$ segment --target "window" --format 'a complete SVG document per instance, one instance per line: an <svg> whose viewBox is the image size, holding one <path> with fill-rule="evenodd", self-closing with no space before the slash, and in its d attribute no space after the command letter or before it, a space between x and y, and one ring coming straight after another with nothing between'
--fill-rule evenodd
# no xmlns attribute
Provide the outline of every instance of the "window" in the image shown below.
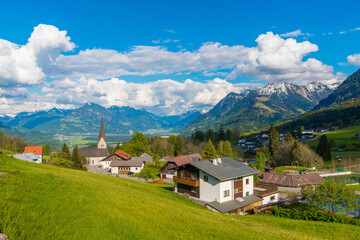
<svg viewBox="0 0 360 240"><path fill-rule="evenodd" d="M247 178L246 181L246 185L249 185L249 178Z"/></svg>
<svg viewBox="0 0 360 240"><path fill-rule="evenodd" d="M191 173L191 179L195 179L196 181L197 177L197 173Z"/></svg>
<svg viewBox="0 0 360 240"><path fill-rule="evenodd" d="M224 197L228 197L230 195L230 191L229 190L225 190L224 193Z"/></svg>
<svg viewBox="0 0 360 240"><path fill-rule="evenodd" d="M234 189L235 193L239 193L243 191L242 190L241 187L238 187Z"/></svg>
<svg viewBox="0 0 360 240"><path fill-rule="evenodd" d="M208 182L208 176L206 175L204 175L204 182Z"/></svg>
<svg viewBox="0 0 360 240"><path fill-rule="evenodd" d="M197 187L193 186L192 191L193 192L197 192Z"/></svg>
<svg viewBox="0 0 360 240"><path fill-rule="evenodd" d="M275 196L271 196L270 199L270 201L275 201Z"/></svg>
<svg viewBox="0 0 360 240"><path fill-rule="evenodd" d="M137 166L135 169L136 170L138 170Z"/></svg>
<svg viewBox="0 0 360 240"><path fill-rule="evenodd" d="M246 196L249 196L249 192L246 192Z"/></svg>

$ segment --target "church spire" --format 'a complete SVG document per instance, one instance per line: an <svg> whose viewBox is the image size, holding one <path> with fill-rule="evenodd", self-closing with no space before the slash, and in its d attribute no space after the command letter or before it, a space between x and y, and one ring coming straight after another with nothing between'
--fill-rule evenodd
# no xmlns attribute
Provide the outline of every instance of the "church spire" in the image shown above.
<svg viewBox="0 0 360 240"><path fill-rule="evenodd" d="M107 148L107 140L106 136L105 131L103 120L104 119L101 119L101 123L100 130L98 138L98 148Z"/></svg>

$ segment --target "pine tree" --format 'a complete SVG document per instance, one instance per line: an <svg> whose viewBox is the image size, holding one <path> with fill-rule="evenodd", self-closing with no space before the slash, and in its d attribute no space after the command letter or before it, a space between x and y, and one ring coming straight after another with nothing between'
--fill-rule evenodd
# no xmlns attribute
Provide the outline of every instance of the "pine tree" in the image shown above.
<svg viewBox="0 0 360 240"><path fill-rule="evenodd" d="M217 151L220 156L224 156L224 141L220 141L218 144L217 149Z"/></svg>
<svg viewBox="0 0 360 240"><path fill-rule="evenodd" d="M299 160L300 148L299 142L296 140L295 140L291 148L290 152L289 161L290 165L295 165L293 164L298 163Z"/></svg>
<svg viewBox="0 0 360 240"><path fill-rule="evenodd" d="M72 163L73 161L74 167L74 168L79 169L83 168L82 167L82 163L80 155L79 156L78 146L76 145L73 150L73 152L71 158Z"/></svg>
<svg viewBox="0 0 360 240"><path fill-rule="evenodd" d="M62 148L62 152L61 150L62 154L62 157L69 160L71 159L71 155L68 147L66 144L65 142Z"/></svg>
<svg viewBox="0 0 360 240"><path fill-rule="evenodd" d="M322 156L324 161L330 161L331 159L331 149L330 144L326 136L327 135L322 135L320 138L319 142L317 146L316 151L320 156Z"/></svg>
<svg viewBox="0 0 360 240"><path fill-rule="evenodd" d="M219 129L219 130L218 140L222 141L220 140L225 140L225 132L223 126L222 124Z"/></svg>
<svg viewBox="0 0 360 240"><path fill-rule="evenodd" d="M225 141L224 146L224 156L227 157L233 158L233 154L231 144L229 141Z"/></svg>
<svg viewBox="0 0 360 240"><path fill-rule="evenodd" d="M279 144L279 134L278 132L273 125L272 125L269 130L269 148L271 155L272 156L273 156Z"/></svg>
<svg viewBox="0 0 360 240"><path fill-rule="evenodd" d="M51 146L48 144L47 144L43 146L43 154L46 155L50 155L52 151Z"/></svg>
<svg viewBox="0 0 360 240"><path fill-rule="evenodd" d="M255 164L257 169L262 172L266 171L265 170L265 163L266 157L264 153L260 151L256 156Z"/></svg>
<svg viewBox="0 0 360 240"><path fill-rule="evenodd" d="M207 144L203 153L203 159L205 160L209 159L213 159L217 158L218 155L210 139L209 140Z"/></svg>
<svg viewBox="0 0 360 240"><path fill-rule="evenodd" d="M288 142L292 142L294 139L292 135L288 132L285 137L285 141Z"/></svg>

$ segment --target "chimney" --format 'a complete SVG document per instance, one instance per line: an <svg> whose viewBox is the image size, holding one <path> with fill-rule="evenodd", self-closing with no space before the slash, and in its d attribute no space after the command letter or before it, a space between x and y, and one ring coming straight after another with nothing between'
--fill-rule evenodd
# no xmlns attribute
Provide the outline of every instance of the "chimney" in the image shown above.
<svg viewBox="0 0 360 240"><path fill-rule="evenodd" d="M216 159L219 165L220 163L221 165L222 161L221 157L219 157Z"/></svg>
<svg viewBox="0 0 360 240"><path fill-rule="evenodd" d="M214 165L217 165L218 164L217 159L213 159L211 160Z"/></svg>

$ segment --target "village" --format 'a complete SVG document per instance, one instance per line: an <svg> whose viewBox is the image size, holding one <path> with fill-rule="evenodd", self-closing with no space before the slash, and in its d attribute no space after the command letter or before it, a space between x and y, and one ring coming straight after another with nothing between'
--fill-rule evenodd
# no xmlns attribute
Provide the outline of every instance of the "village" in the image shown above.
<svg viewBox="0 0 360 240"><path fill-rule="evenodd" d="M300 201L303 197L302 190L306 187L316 186L325 182L325 178L344 176L355 176L353 185L360 184L360 173L349 171L318 171L315 167L299 169L295 166L289 166L284 168L281 173L277 172L271 167L256 167L256 160L244 160L214 155L212 159L203 159L203 155L196 153L174 157L168 156L162 157L155 166L153 157L145 152L135 157L122 150L118 150L111 154L109 153L103 120L101 120L100 128L96 147L79 149L78 154L86 161L87 171L100 174L147 182L151 179L155 183L160 184L164 182L174 184L172 191L176 194L190 198L192 202L207 208L213 211L230 214L243 214L264 212L272 207ZM253 151L259 153L262 146L254 143L269 144L269 131L262 131L252 140L239 139L238 144L244 152ZM36 163L43 163L43 146L26 146L23 154L14 154L14 158ZM314 139L313 130L304 130L298 138L303 141ZM335 126L330 129L323 129L317 131L321 133L338 130ZM346 213L355 217L360 217L359 210ZM279 141L285 141L286 133L279 133ZM360 191L355 192L360 196Z"/></svg>

